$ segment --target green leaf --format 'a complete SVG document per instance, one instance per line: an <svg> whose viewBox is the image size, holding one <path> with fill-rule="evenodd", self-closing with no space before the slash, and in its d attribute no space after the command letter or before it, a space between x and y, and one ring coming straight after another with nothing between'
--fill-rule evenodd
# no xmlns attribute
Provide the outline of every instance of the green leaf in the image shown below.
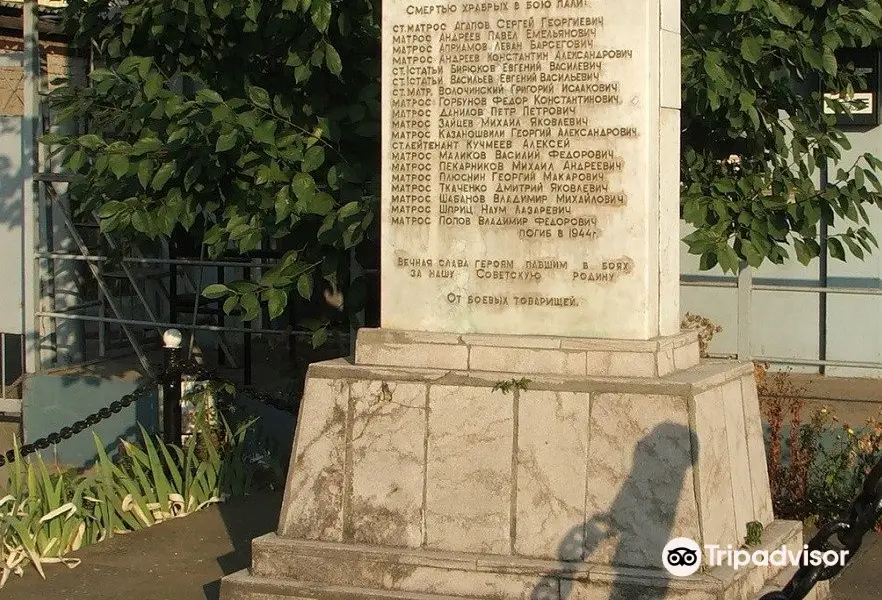
<svg viewBox="0 0 882 600"><path fill-rule="evenodd" d="M136 231L149 235L151 230L150 225L149 217L147 213L141 210L137 210L132 216L131 222L132 226Z"/></svg>
<svg viewBox="0 0 882 600"><path fill-rule="evenodd" d="M147 99L150 100L154 99L162 89L165 81L159 73L153 72L148 76L144 86L144 92Z"/></svg>
<svg viewBox="0 0 882 600"><path fill-rule="evenodd" d="M293 112L289 105L287 105L281 96L276 96L273 100L273 109L276 114L286 119L291 119Z"/></svg>
<svg viewBox="0 0 882 600"><path fill-rule="evenodd" d="M261 108L266 109L270 109L270 97L268 92L263 88L255 86L251 86L248 90L248 96L252 103Z"/></svg>
<svg viewBox="0 0 882 600"><path fill-rule="evenodd" d="M171 176L175 173L176 167L176 160L171 160L173 161L164 164L159 168L153 178L151 185L155 191L161 191Z"/></svg>
<svg viewBox="0 0 882 600"><path fill-rule="evenodd" d="M246 321L252 320L258 316L260 312L260 304L257 295L252 291L241 296L240 301L241 305L245 312L242 318Z"/></svg>
<svg viewBox="0 0 882 600"><path fill-rule="evenodd" d="M197 180L201 172L201 168L198 164L194 164L189 168L185 174L184 179L184 189L189 190Z"/></svg>
<svg viewBox="0 0 882 600"><path fill-rule="evenodd" d="M133 154L140 155L161 150L163 146L161 141L155 137L147 137L138 140L134 145L132 149Z"/></svg>
<svg viewBox="0 0 882 600"><path fill-rule="evenodd" d="M284 290L276 289L271 289L267 291L268 311L270 319L275 319L283 313L288 302L287 294Z"/></svg>
<svg viewBox="0 0 882 600"><path fill-rule="evenodd" d="M311 300L313 293L313 279L311 273L302 273L297 281L297 290L301 297L307 300Z"/></svg>
<svg viewBox="0 0 882 600"><path fill-rule="evenodd" d="M790 13L786 12L780 4L774 0L766 0L766 3L772 16L781 24L787 26L791 26L795 25Z"/></svg>
<svg viewBox="0 0 882 600"><path fill-rule="evenodd" d="M112 154L108 157L110 169L118 180L120 179L128 173L129 165L129 161L127 157L119 154Z"/></svg>
<svg viewBox="0 0 882 600"><path fill-rule="evenodd" d="M311 69L306 65L300 65L295 68L294 72L295 76L295 83L301 83L305 81L310 77L311 73Z"/></svg>
<svg viewBox="0 0 882 600"><path fill-rule="evenodd" d="M77 150L71 154L71 155L67 160L67 168L74 172L78 172L81 169L85 162L86 157L85 153L81 150Z"/></svg>
<svg viewBox="0 0 882 600"><path fill-rule="evenodd" d="M831 257L838 259L844 262L845 260L845 253L842 244L836 237L831 237L827 240L829 253Z"/></svg>
<svg viewBox="0 0 882 600"><path fill-rule="evenodd" d="M864 252L856 242L848 235L843 235L842 239L853 255L860 259L864 259Z"/></svg>
<svg viewBox="0 0 882 600"><path fill-rule="evenodd" d="M100 218L110 218L115 216L123 210L127 209L127 205L125 203L117 201L109 201L98 209L97 213Z"/></svg>
<svg viewBox="0 0 882 600"><path fill-rule="evenodd" d="M255 140L261 142L268 144L275 144L275 136L276 122L269 120L262 123L254 129L253 134Z"/></svg>
<svg viewBox="0 0 882 600"><path fill-rule="evenodd" d="M301 167L304 173L308 173L317 169L324 163L325 157L324 149L320 146L313 146L307 150L304 156Z"/></svg>
<svg viewBox="0 0 882 600"><path fill-rule="evenodd" d="M196 93L196 98L205 102L209 103L218 104L223 103L223 99L220 94L212 90L207 88L203 88Z"/></svg>
<svg viewBox="0 0 882 600"><path fill-rule="evenodd" d="M829 47L825 47L823 53L823 67L826 73L833 76L837 75L838 66L836 58L834 53Z"/></svg>
<svg viewBox="0 0 882 600"><path fill-rule="evenodd" d="M331 18L331 0L312 0L311 9L311 15L313 23L320 33L324 33L327 31Z"/></svg>
<svg viewBox="0 0 882 600"><path fill-rule="evenodd" d="M239 305L239 296L230 296L225 300L222 308L225 314L230 315Z"/></svg>
<svg viewBox="0 0 882 600"><path fill-rule="evenodd" d="M215 152L224 152L231 149L235 146L238 139L238 132L234 130L228 133L219 136L215 148Z"/></svg>
<svg viewBox="0 0 882 600"><path fill-rule="evenodd" d="M327 340L327 332L326 328L322 327L313 332L312 339L312 345L314 349L315 349L323 345Z"/></svg>
<svg viewBox="0 0 882 600"><path fill-rule="evenodd" d="M762 46L759 39L755 37L747 37L742 40L741 47L741 56L750 63L756 64L762 56Z"/></svg>
<svg viewBox="0 0 882 600"><path fill-rule="evenodd" d="M327 215L333 208L334 204L334 199L328 194L323 192L314 195L308 202L307 212L318 215L323 216Z"/></svg>
<svg viewBox="0 0 882 600"><path fill-rule="evenodd" d="M325 59L326 65L331 73L339 76L342 71L342 64L340 56L335 48L331 44L326 44L325 49Z"/></svg>
<svg viewBox="0 0 882 600"><path fill-rule="evenodd" d="M295 195L299 200L306 201L312 198L315 191L315 183L312 177L307 173L300 172L294 175L291 187Z"/></svg>
<svg viewBox="0 0 882 600"><path fill-rule="evenodd" d="M807 266L813 258L812 254L808 247L802 240L798 239L794 239L793 243L796 253L797 258L800 263Z"/></svg>
<svg viewBox="0 0 882 600"><path fill-rule="evenodd" d="M358 213L359 207L359 203L354 201L348 203L342 207L338 213L338 219L342 221L347 218Z"/></svg>
<svg viewBox="0 0 882 600"><path fill-rule="evenodd" d="M728 81L728 78L725 72L720 65L720 62L723 58L721 53L717 52L708 52L704 61L704 69L706 73L711 79L713 83L722 84Z"/></svg>
<svg viewBox="0 0 882 600"><path fill-rule="evenodd" d="M78 138L79 145L88 149L93 150L97 149L105 145L105 142L98 136L94 134L86 134Z"/></svg>
<svg viewBox="0 0 882 600"><path fill-rule="evenodd" d="M278 224L290 214L292 207L290 196L290 187L284 185L276 195L274 201L274 207L276 214L276 218L275 222Z"/></svg>
<svg viewBox="0 0 882 600"><path fill-rule="evenodd" d="M233 291L227 286L223 284L211 284L205 288L202 292L202 296L211 299L216 299L225 296Z"/></svg>
<svg viewBox="0 0 882 600"><path fill-rule="evenodd" d="M349 19L346 13L339 13L337 21L338 28L342 36L347 37L349 36L351 31L351 27Z"/></svg>

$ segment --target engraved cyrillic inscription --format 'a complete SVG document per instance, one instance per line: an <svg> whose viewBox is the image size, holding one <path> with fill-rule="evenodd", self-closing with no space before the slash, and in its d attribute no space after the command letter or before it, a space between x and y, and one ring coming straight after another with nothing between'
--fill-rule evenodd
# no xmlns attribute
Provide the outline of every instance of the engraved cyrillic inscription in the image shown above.
<svg viewBox="0 0 882 600"><path fill-rule="evenodd" d="M626 11L601 3L578 0L537 0L446 3L386 0L394 5L384 30L384 92L388 102L384 133L386 181L383 200L386 207L383 234L395 248L394 270L413 280L440 279L439 305L463 305L492 312L516 308L567 309L586 305L595 286L610 286L634 276L637 266L621 243L623 214L638 209L646 194L634 176L647 168L638 151L649 130L640 108L645 101L645 86L632 65L645 58L640 36L610 35L607 31L629 21ZM435 255L441 248L452 255L444 259ZM496 256L485 256L490 247Z"/></svg>

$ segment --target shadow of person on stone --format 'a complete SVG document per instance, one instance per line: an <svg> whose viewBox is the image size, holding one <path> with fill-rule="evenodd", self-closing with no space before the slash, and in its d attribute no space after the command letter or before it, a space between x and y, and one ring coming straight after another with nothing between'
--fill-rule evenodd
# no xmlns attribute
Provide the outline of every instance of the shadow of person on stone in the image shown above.
<svg viewBox="0 0 882 600"><path fill-rule="evenodd" d="M669 540L675 537L690 537L690 532L675 530L675 522L684 483L692 474L694 459L698 454L698 441L693 431L679 423L661 423L639 441L633 455L631 470L611 504L608 512L589 514L589 519L568 531L558 546L558 571L542 578L533 589L530 596L531 600L566 600L582 596L615 600L634 600L648 596L620 573L612 574L609 567L627 567L645 569L658 569L660 578L668 577L662 566L662 550ZM577 581L567 574L594 564L605 565L612 581L608 584L609 594L573 594L575 586L588 584L586 579ZM587 507L602 505L606 489L593 489L589 479ZM609 462L596 466L594 479L610 472ZM668 587L653 587L651 598L664 598ZM603 461L589 449L590 460ZM616 483L611 481L607 489Z"/></svg>

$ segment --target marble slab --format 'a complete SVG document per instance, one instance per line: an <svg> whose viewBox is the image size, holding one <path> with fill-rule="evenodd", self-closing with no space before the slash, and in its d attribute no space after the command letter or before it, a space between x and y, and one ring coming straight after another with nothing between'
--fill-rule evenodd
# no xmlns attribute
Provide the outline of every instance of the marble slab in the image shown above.
<svg viewBox="0 0 882 600"><path fill-rule="evenodd" d="M513 419L513 395L489 394L484 390L455 386L431 386L429 393L429 420L427 445L425 523L427 548L502 554L511 553L511 522Z"/></svg>
<svg viewBox="0 0 882 600"><path fill-rule="evenodd" d="M620 0L615 6L588 0L509 1L454 4L423 4L402 0L383 2L382 85L382 282L381 321L383 328L461 333L539 334L611 339L650 339L679 331L678 185L670 175L678 172L680 69L680 32L674 16L680 3L667 0Z"/></svg>
<svg viewBox="0 0 882 600"><path fill-rule="evenodd" d="M344 537L356 542L395 546L420 547L423 541L422 528L422 511L425 486L425 439L427 424L427 385L406 382L357 381L351 384L350 393L352 409L350 442L351 464L351 483L344 527Z"/></svg>

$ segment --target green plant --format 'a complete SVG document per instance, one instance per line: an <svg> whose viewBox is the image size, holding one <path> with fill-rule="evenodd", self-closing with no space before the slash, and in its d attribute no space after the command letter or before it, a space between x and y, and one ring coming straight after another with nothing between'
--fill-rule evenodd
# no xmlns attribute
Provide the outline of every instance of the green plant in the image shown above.
<svg viewBox="0 0 882 600"><path fill-rule="evenodd" d="M842 515L862 489L865 477L882 454L882 423L875 417L868 418L864 427L852 428L848 423L841 423L828 409L824 408L815 412L812 418L811 428L826 434L817 436L818 440L816 454L809 480L809 500L806 512L820 522L825 522Z"/></svg>
<svg viewBox="0 0 882 600"><path fill-rule="evenodd" d="M243 2L194 0L148 0L120 5L113 0L70 0L63 14L74 45L92 54L95 65L86 88L60 84L49 93L49 102L59 123L77 122L88 127L87 135L48 136L42 140L62 155L65 169L77 177L68 190L72 202L80 213L97 212L103 229L131 242L188 233L196 244L205 243L212 257L232 247L242 253L269 247L290 251L277 267L264 270L260 282L242 281L208 286L207 297L225 297L224 310L253 320L265 303L272 319L282 313L292 292L310 300L319 284L338 307L358 311L364 291L364 279L348 280L350 250L375 233L379 178L379 5L367 0L342 3L325 0L268 0ZM308 323L315 331L315 344L324 341L326 323Z"/></svg>
<svg viewBox="0 0 882 600"><path fill-rule="evenodd" d="M763 526L761 522L755 521L751 521L746 524L746 532L745 545L750 546L758 546L762 541Z"/></svg>
<svg viewBox="0 0 882 600"><path fill-rule="evenodd" d="M519 378L521 379L511 378L513 379L500 381L493 386L492 391L501 391L504 395L513 390L526 390L528 384L532 381L527 378Z"/></svg>
<svg viewBox="0 0 882 600"><path fill-rule="evenodd" d="M191 436L183 447L165 444L142 429L141 446L122 440L122 452L119 461L111 460L98 436L94 435L97 454L96 466L88 473L76 474L50 471L40 455L24 461L16 448L8 495L0 500L0 564L3 568L0 588L11 574L22 575L29 562L44 577L43 564L57 561L74 568L80 561L66 557L68 553L117 534L137 530L170 519L181 517L232 496L241 496L254 488L258 474L273 462L264 454L254 461L254 452L246 443L246 437L254 424L253 420L231 427L221 414L222 434L218 444L200 442L198 433ZM279 476L280 468L273 466L271 475Z"/></svg>
<svg viewBox="0 0 882 600"><path fill-rule="evenodd" d="M878 245L868 226L868 207L882 205L882 188L876 173L882 162L870 153L857 156L853 162L838 164L851 144L825 109L824 90L850 92L861 79L852 63L838 61L836 52L843 48L871 46L882 38L882 7L877 0L843 0L838 2L785 0L700 0L682 4L682 102L681 217L696 230L684 238L690 253L700 256L701 269L721 268L734 273L742 259L755 268L765 261L780 264L793 255L805 265L823 251L818 241L818 225L822 217L830 226L829 255L845 261L846 252L860 259ZM821 164L829 164L830 186L821 190L813 181ZM843 103L829 100L826 104L841 112Z"/></svg>
<svg viewBox="0 0 882 600"><path fill-rule="evenodd" d="M861 490L865 476L882 454L882 420L869 417L865 427L855 429L847 424L841 424L835 414L824 408L814 411L806 423L802 417L806 405L801 398L805 390L795 386L787 373L768 374L766 365L757 364L756 369L758 388L769 431L767 454L770 483L775 517L823 524L841 516Z"/></svg>

